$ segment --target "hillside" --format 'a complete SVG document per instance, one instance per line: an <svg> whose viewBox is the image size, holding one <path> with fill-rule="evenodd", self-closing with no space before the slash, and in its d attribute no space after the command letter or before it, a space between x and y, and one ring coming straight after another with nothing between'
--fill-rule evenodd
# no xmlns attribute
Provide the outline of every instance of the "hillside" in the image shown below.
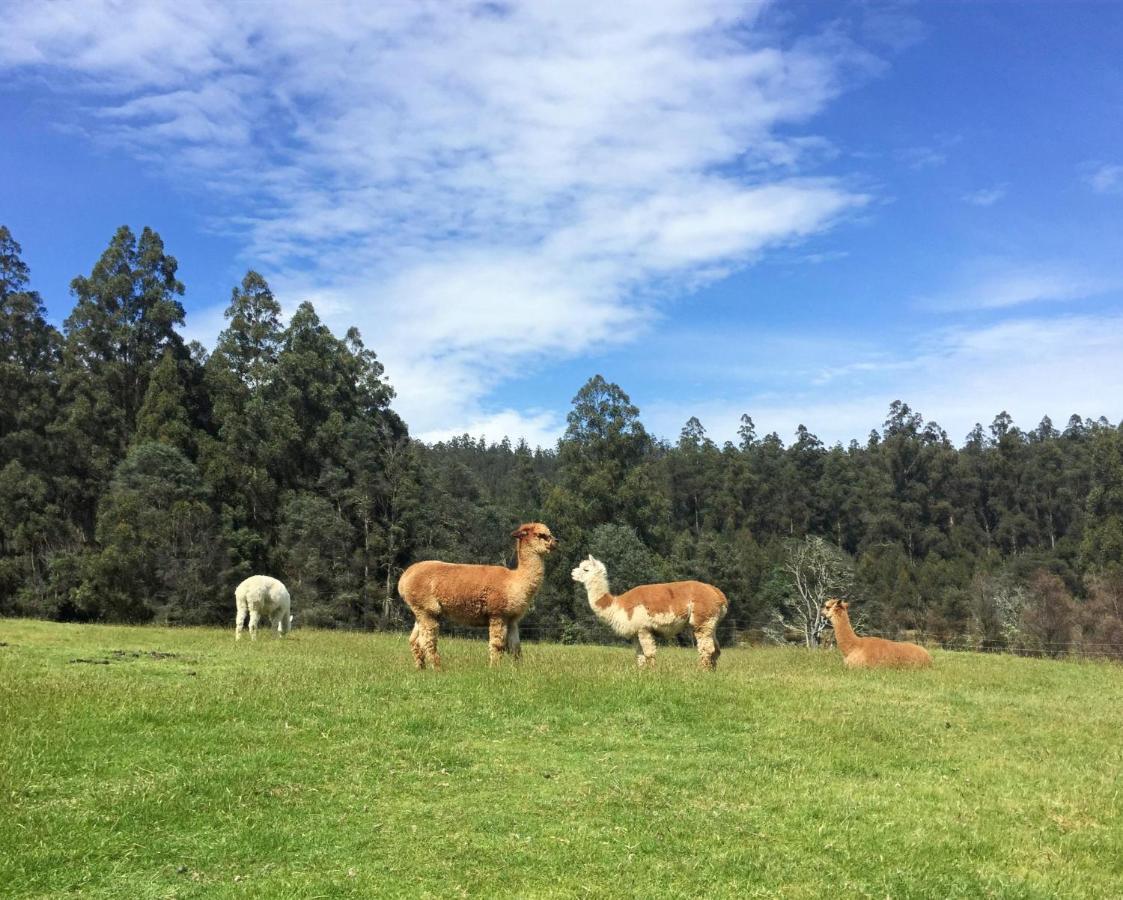
<svg viewBox="0 0 1123 900"><path fill-rule="evenodd" d="M784 648L726 651L715 676L695 672L693 651L661 648L655 673L637 672L629 648L527 645L523 664L488 671L483 641L444 640L444 673L414 673L404 636L296 630L287 641L232 642L232 630L83 626L2 619L0 639L0 883L6 896L172 897L645 896L1107 897L1123 895L1123 669L1116 665L937 652L935 670L916 673L845 672L837 655Z"/></svg>

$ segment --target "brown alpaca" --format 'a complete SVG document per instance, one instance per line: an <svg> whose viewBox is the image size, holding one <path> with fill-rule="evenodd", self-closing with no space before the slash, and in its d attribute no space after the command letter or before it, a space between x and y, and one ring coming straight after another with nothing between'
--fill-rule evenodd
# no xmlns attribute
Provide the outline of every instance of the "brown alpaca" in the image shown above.
<svg viewBox="0 0 1123 900"><path fill-rule="evenodd" d="M521 655L518 621L525 615L544 578L543 557L557 547L558 543L546 526L540 523L523 524L511 534L516 540L517 568L513 570L500 566L453 564L437 561L418 562L405 570L398 582L398 591L415 616L416 621L410 637L410 643L417 668L424 669L427 663L435 669L440 668L437 640L442 617L468 626L489 627L489 661L494 666L506 650L516 659Z"/></svg>
<svg viewBox="0 0 1123 900"><path fill-rule="evenodd" d="M641 668L654 665L656 649L654 635L674 636L689 624L696 638L700 667L707 670L715 670L720 651L716 638L716 629L727 610L727 599L718 588L698 581L688 581L638 586L618 596L610 594L606 566L591 555L571 571L572 579L585 585L590 606L595 614L621 636L635 638L637 664Z"/></svg>
<svg viewBox="0 0 1123 900"><path fill-rule="evenodd" d="M852 668L896 667L925 667L932 665L932 659L927 650L914 643L892 641L876 637L858 637L849 622L848 603L835 599L828 599L822 609L822 613L831 624L835 632L836 642L843 656L845 665Z"/></svg>

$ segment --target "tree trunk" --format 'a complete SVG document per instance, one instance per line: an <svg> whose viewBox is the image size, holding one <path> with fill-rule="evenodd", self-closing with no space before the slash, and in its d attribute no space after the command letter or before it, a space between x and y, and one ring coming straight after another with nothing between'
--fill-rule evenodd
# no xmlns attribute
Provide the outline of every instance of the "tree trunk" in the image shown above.
<svg viewBox="0 0 1123 900"><path fill-rule="evenodd" d="M393 576L394 544L391 537L388 549L385 588L380 619L380 628L384 631L388 626L392 599L391 592L391 584Z"/></svg>

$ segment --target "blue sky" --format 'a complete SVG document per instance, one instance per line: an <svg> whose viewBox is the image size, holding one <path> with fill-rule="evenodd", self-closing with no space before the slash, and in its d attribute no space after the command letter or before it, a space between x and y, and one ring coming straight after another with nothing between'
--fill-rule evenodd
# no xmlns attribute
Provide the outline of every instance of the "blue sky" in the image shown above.
<svg viewBox="0 0 1123 900"><path fill-rule="evenodd" d="M741 412L788 440L801 422L827 441L862 439L898 398L944 426L955 441L1005 408L1023 427L1073 414L1123 418L1123 5L1111 3L735 3L683 0L625 3L212 3L0 0L0 219L17 238L54 321L70 311L69 280L90 268L118 225L153 226L180 261L190 336L212 344L233 285L250 266L266 275L287 310L307 298L338 332L355 323L384 362L412 431L428 440L463 431L549 443L561 432L572 395L596 371L627 389L651 431L672 438L692 414L720 441L734 435Z"/></svg>

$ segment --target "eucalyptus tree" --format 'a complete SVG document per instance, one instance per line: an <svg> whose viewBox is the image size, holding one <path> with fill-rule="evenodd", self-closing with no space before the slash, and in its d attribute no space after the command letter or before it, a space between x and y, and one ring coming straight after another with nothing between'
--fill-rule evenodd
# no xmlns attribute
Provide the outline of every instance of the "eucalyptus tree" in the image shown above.
<svg viewBox="0 0 1123 900"><path fill-rule="evenodd" d="M45 429L55 413L61 337L56 329L46 321L46 311L38 293L28 289L31 272L21 256L21 248L6 226L0 226L0 467L14 459L33 469L40 470L47 461L44 444Z"/></svg>
<svg viewBox="0 0 1123 900"><path fill-rule="evenodd" d="M94 509L118 462L122 460L135 433L137 417L147 392L149 380L165 351L184 355L183 342L175 327L184 321L184 308L178 299L185 289L176 276L178 261L166 252L160 236L146 226L138 239L127 226L120 227L88 276L77 276L70 285L77 302L64 324L65 340L60 369L61 414L53 427L52 439L61 447L66 465L66 492L71 513L88 531L92 531Z"/></svg>

